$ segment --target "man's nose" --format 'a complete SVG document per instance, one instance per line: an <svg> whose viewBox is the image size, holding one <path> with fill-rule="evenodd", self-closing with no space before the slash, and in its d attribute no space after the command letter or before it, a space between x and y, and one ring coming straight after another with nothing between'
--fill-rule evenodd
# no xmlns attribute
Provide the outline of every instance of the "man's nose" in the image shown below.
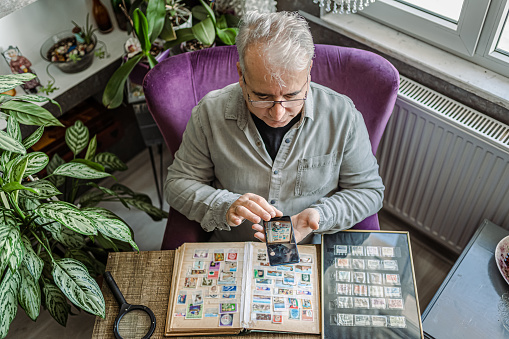
<svg viewBox="0 0 509 339"><path fill-rule="evenodd" d="M286 110L279 101L271 108L271 115L274 120L278 121L282 119L284 115Z"/></svg>

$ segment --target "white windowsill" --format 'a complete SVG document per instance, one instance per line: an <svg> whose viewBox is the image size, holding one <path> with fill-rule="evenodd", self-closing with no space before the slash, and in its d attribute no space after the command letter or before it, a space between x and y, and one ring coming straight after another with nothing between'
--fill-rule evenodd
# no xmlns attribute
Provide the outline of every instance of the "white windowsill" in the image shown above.
<svg viewBox="0 0 509 339"><path fill-rule="evenodd" d="M469 92L473 93L502 107L509 109L509 78L506 77L458 57L447 52L362 16L358 15L325 14L320 18L332 29L339 33L404 62L425 72L450 83ZM306 18L312 20L308 14Z"/></svg>

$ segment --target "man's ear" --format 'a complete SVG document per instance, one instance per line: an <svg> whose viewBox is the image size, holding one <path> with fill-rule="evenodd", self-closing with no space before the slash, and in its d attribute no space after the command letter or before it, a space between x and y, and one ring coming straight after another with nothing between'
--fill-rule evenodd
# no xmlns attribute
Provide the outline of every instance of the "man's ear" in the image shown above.
<svg viewBox="0 0 509 339"><path fill-rule="evenodd" d="M237 62L236 64L237 70L239 77L239 83L242 88L243 85L243 80L242 82L243 74L240 66L240 62Z"/></svg>

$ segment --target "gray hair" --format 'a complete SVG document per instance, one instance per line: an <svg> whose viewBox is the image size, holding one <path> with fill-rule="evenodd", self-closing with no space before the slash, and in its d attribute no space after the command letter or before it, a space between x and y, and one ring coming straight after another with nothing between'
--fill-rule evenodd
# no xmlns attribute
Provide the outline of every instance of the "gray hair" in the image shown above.
<svg viewBox="0 0 509 339"><path fill-rule="evenodd" d="M287 71L301 71L309 67L314 54L314 46L313 39L306 20L295 12L260 13L255 11L250 11L243 15L242 19L239 25L239 30L236 41L241 70L245 74L245 65L244 61L245 53L249 45L261 42L261 48L260 52L264 57L265 65L269 71L272 78L279 82L280 86L285 86L281 76Z"/></svg>

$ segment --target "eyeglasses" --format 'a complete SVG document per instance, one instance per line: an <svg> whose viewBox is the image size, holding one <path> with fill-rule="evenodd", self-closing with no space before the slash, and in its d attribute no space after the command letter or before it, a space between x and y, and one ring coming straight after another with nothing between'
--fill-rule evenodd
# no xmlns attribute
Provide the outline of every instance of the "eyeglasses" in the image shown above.
<svg viewBox="0 0 509 339"><path fill-rule="evenodd" d="M255 100L251 100L249 93L247 92L248 100L254 107L259 108L269 109L273 107L278 103L285 108L291 108L298 107L304 104L304 103L307 98L307 91L306 91L303 99L298 99L287 100L277 101L271 101ZM305 83L299 91L300 93L308 83L309 77L308 77ZM243 80L245 85L248 86L245 79L243 75Z"/></svg>

